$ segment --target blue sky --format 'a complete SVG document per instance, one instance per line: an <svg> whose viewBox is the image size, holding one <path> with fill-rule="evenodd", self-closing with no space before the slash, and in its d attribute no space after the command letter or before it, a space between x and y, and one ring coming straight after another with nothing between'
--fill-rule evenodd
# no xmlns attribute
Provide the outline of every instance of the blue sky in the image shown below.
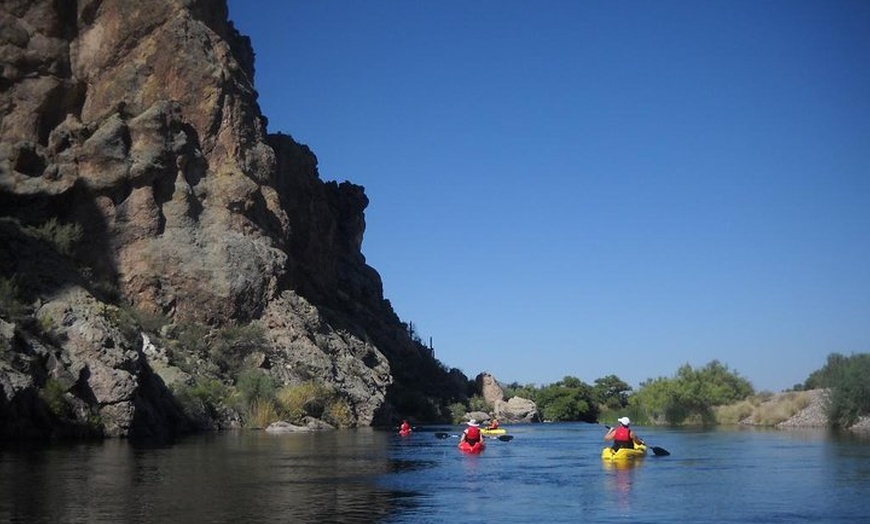
<svg viewBox="0 0 870 524"><path fill-rule="evenodd" d="M588 382L613 373L636 388L645 379L673 375L682 363L700 367L716 358L763 390L777 391L801 382L833 353L870 352L870 2L837 0L546 2L258 1L229 0L230 18L251 39L256 53L256 88L271 131L289 134L316 152L321 178L362 184L369 198L363 254L383 278L385 294L402 320L413 322L426 342L431 336L438 359L472 377L486 369L503 382L550 384L569 374Z"/></svg>

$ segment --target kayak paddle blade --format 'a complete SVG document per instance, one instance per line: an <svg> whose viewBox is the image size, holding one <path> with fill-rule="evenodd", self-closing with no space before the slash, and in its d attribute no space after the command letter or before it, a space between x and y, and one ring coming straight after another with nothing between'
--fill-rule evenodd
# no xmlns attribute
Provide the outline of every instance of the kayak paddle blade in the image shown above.
<svg viewBox="0 0 870 524"><path fill-rule="evenodd" d="M656 456L667 456L671 454L665 449L660 447L656 447L654 446L650 448Z"/></svg>

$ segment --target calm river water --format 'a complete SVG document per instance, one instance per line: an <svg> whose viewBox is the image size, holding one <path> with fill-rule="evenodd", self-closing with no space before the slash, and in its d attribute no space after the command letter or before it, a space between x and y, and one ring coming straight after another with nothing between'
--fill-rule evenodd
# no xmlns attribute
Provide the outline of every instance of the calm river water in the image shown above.
<svg viewBox="0 0 870 524"><path fill-rule="evenodd" d="M870 522L870 438L828 434L821 430L676 430L664 428L636 428L648 443L671 451L667 457L650 456L628 469L610 469L599 459L604 428L589 423L511 426L512 442L491 440L482 456L464 456L456 450L457 438L437 439L435 430L457 432L460 428L422 428L409 438L370 429L294 435L272 435L261 432L234 432L194 437L166 447L147 448L120 441L35 448L0 447L0 522L65 523L181 522L185 523L262 522L315 523L393 522L397 523L491 521L502 523L571 522L691 523L704 522L798 523L803 522Z"/></svg>

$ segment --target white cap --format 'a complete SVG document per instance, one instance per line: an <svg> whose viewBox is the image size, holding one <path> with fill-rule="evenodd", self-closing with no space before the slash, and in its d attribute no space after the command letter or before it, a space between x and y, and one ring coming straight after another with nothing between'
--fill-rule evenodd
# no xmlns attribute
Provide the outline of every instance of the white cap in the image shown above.
<svg viewBox="0 0 870 524"><path fill-rule="evenodd" d="M625 426L629 426L630 424L630 419L627 417L622 417L618 419L618 421L619 423Z"/></svg>

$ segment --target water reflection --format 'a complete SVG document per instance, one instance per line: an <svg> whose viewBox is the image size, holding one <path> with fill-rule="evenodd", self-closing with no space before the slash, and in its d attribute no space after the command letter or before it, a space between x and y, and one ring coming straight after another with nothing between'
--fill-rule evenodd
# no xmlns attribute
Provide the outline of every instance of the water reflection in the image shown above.
<svg viewBox="0 0 870 524"><path fill-rule="evenodd" d="M389 459L389 436L367 430L298 435L271 435L260 432L242 432L196 437L166 448L140 449L121 439L97 443L0 453L0 522L234 522L267 520L273 522L372 522L388 516L397 510L397 499L405 495L379 488L370 480L379 475L421 467L409 461L394 462Z"/></svg>
<svg viewBox="0 0 870 524"><path fill-rule="evenodd" d="M520 428L511 443L494 443L481 455L464 455L456 449L455 440L438 439L430 431L401 440L395 433L365 430L332 432L313 435L270 435L260 432L229 433L186 439L169 447L143 448L118 440L95 444L0 450L0 522L52 523L57 522L389 522L393 524L497 519L500 523L537 522L543 516L554 522L667 522L677 524L704 522L870 522L870 510L865 502L870 484L870 440L817 432L646 429L644 435L668 448L672 455L622 463L602 462L600 431L593 427L552 424Z"/></svg>
<svg viewBox="0 0 870 524"><path fill-rule="evenodd" d="M634 474L635 470L643 465L645 459L642 458L634 460L618 461L602 460L603 468L607 474L605 475L607 491L613 495L617 506L621 513L626 514L631 508L631 493L634 482Z"/></svg>

